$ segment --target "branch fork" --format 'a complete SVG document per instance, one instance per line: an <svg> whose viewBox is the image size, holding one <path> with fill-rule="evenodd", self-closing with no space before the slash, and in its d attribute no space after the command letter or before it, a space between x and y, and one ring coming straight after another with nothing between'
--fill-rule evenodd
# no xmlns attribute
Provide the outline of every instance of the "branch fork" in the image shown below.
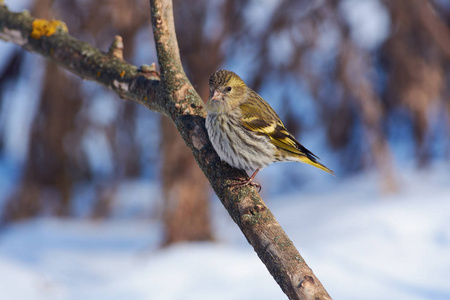
<svg viewBox="0 0 450 300"><path fill-rule="evenodd" d="M30 51L37 52L84 79L92 80L111 89L124 99L131 100L145 106L151 110L164 114L171 118L222 203L283 291L290 299L315 300L331 299L318 279L307 265L291 241L253 187L246 186L235 188L228 186L234 179L245 175L242 171L232 168L220 160L209 140L205 127L206 112L202 101L184 73L180 58L173 19L172 0L150 0L152 22L159 65L161 73L156 72L156 65L136 67L124 61L120 37L116 37L108 53L104 53L84 42L80 41L69 35L62 22L58 23L45 22L52 30L39 31L39 39L30 38L35 20L27 13L12 13L0 2L0 38L15 43Z"/></svg>

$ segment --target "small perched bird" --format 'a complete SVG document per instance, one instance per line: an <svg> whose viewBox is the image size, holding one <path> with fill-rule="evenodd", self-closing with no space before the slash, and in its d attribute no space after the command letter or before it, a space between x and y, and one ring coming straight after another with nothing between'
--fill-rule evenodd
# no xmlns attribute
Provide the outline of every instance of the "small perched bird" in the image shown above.
<svg viewBox="0 0 450 300"><path fill-rule="evenodd" d="M274 162L295 161L309 164L334 175L332 171L317 161L318 157L299 143L287 130L273 108L260 96L245 84L243 80L233 72L225 70L219 70L211 75L209 81L210 94L206 107L207 111L206 126L211 143L221 159L234 167L253 173L249 179L240 182L234 185L251 185L260 188L258 183L252 181L260 169L265 167Z"/></svg>

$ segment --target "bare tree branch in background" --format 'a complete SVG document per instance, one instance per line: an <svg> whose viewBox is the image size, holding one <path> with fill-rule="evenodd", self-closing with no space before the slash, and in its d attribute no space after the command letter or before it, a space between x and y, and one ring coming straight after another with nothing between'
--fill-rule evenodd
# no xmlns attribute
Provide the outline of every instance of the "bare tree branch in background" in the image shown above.
<svg viewBox="0 0 450 300"><path fill-rule="evenodd" d="M175 32L171 1L152 0L151 5L152 22L159 64L161 69L161 80L152 68L137 68L112 55L105 54L87 44L68 35L66 26L60 21L35 20L26 13L10 13L4 5L0 5L0 38L15 43L30 51L38 52L70 71L85 79L92 80L111 89L123 98L133 100L155 111L165 114L171 118L221 201L267 268L289 299L331 299L318 279L307 265L274 217L254 189L249 187L233 188L229 185L237 178L247 176L243 172L232 168L221 162L210 143L204 126L205 112L202 101L188 80L181 64Z"/></svg>
<svg viewBox="0 0 450 300"><path fill-rule="evenodd" d="M385 1L391 13L392 26L396 29L383 46L388 77L385 97L389 106L386 107L388 111L399 107L409 112L412 125L413 136L417 145L414 149L420 166L424 166L429 162L431 153L428 141L432 120L430 118L432 110L439 111L440 106L448 102L450 94L446 84L447 71L450 66L450 57L447 52L449 31L442 22L437 13L433 12L429 1L413 1L409 3L399 0Z"/></svg>

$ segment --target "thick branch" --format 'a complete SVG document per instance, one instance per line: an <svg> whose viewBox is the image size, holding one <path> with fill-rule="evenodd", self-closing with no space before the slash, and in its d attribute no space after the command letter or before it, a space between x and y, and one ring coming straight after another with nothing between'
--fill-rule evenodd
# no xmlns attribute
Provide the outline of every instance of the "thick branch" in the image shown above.
<svg viewBox="0 0 450 300"><path fill-rule="evenodd" d="M132 100L144 105L151 109L167 115L173 120L186 143L192 151L195 158L221 201L278 284L290 299L331 299L319 281L308 266L263 201L252 187L231 187L232 180L246 175L242 172L222 163L210 144L204 124L206 115L202 101L184 73L180 60L174 27L172 7L172 1L151 0L152 22L161 74L161 82L154 71L145 72L111 55L103 53L84 42L79 41L67 34L63 22L47 23L51 30L32 31L37 27L34 19L26 13L17 14L9 12L5 7L0 5L0 38L13 42L28 50L38 52L85 79L93 80L113 90L123 98Z"/></svg>

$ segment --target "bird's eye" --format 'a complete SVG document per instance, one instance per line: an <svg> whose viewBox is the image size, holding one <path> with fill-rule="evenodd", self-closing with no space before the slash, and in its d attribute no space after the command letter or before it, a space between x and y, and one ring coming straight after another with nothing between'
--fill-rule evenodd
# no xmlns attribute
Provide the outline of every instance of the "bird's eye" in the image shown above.
<svg viewBox="0 0 450 300"><path fill-rule="evenodd" d="M225 90L226 92L230 92L232 89L233 88L229 86L225 88Z"/></svg>

